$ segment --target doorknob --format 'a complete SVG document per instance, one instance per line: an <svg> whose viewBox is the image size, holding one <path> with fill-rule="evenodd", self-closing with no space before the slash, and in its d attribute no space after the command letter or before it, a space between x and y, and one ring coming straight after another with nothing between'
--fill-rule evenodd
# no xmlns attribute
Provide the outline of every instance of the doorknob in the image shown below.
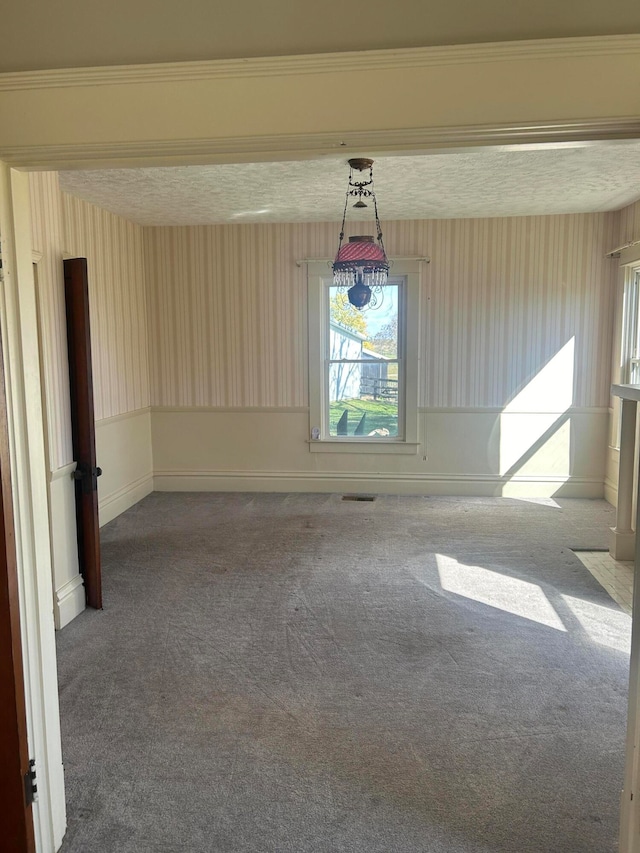
<svg viewBox="0 0 640 853"><path fill-rule="evenodd" d="M80 480L86 476L93 476L97 477L102 476L103 470L99 467L91 469L87 469L84 465L79 465L73 473L73 478L76 480Z"/></svg>
<svg viewBox="0 0 640 853"><path fill-rule="evenodd" d="M97 490L97 478L103 474L101 467L90 468L88 465L79 462L76 469L73 473L73 479L82 482L82 492L87 494Z"/></svg>

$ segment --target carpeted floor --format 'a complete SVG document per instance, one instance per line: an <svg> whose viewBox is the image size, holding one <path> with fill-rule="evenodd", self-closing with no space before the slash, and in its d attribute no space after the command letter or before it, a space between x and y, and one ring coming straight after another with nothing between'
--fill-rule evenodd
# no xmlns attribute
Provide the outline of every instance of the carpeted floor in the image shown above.
<svg viewBox="0 0 640 853"><path fill-rule="evenodd" d="M615 513L604 501L527 502L508 499L469 499L380 496L375 502L342 502L339 495L153 494L103 529L105 611L87 611L59 634L59 673L69 827L62 853L572 853L603 853L616 850L619 797L622 779L630 622L569 549L603 547Z"/></svg>

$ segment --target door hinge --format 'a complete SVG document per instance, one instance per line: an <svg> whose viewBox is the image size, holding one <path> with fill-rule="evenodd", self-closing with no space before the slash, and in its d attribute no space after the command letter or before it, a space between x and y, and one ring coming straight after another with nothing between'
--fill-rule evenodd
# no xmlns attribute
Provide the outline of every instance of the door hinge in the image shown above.
<svg viewBox="0 0 640 853"><path fill-rule="evenodd" d="M29 771L24 776L24 785L26 806L28 806L38 801L37 777L36 779L35 759L31 759L29 762Z"/></svg>

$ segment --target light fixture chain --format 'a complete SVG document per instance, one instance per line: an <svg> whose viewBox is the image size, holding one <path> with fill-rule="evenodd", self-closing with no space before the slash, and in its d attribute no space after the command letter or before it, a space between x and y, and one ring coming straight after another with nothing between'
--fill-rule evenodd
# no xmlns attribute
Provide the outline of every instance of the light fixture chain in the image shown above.
<svg viewBox="0 0 640 853"><path fill-rule="evenodd" d="M348 205L349 195L349 188L347 188L347 192L346 194L341 229L339 237L339 241L338 254L341 247L344 239L345 231L345 226L347 209ZM350 176L349 181L351 178L352 168L350 171Z"/></svg>
<svg viewBox="0 0 640 853"><path fill-rule="evenodd" d="M389 264L384 247L382 230L379 217L376 195L373 186L373 161L367 158L355 158L349 161L350 169L338 249L335 259L332 265L334 284L342 294L346 289L349 303L360 310L377 307L382 304L384 293L383 289L388 277ZM373 198L377 233L377 247L372 236L355 236L349 238L349 245L344 245L347 209L349 204L349 198L358 197L355 208L367 207L362 198ZM368 180L361 174L362 180L354 180L354 168L361 173L368 171Z"/></svg>
<svg viewBox="0 0 640 853"><path fill-rule="evenodd" d="M386 257L386 251L384 246L383 237L381 226L378 213L377 199L374 191L373 196L375 218L377 230L377 235L378 241ZM373 184L372 166L370 170L371 180Z"/></svg>

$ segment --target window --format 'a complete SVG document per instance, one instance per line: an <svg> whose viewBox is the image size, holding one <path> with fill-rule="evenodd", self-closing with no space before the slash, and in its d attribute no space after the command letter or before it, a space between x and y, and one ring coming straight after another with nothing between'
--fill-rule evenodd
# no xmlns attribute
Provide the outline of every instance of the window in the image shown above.
<svg viewBox="0 0 640 853"><path fill-rule="evenodd" d="M639 320L640 294L640 266L629 266L627 270L625 281L623 316L623 349L621 382L627 384L640 384L640 324Z"/></svg>
<svg viewBox="0 0 640 853"><path fill-rule="evenodd" d="M620 266L624 272L622 295L622 310L618 314L620 341L620 359L614 366L612 378L614 384L640 384L640 247L636 244L622 250ZM614 396L612 405L613 409L610 425L610 434L609 443L611 448L619 449L621 433L621 399Z"/></svg>
<svg viewBox="0 0 640 853"><path fill-rule="evenodd" d="M394 265L394 275L390 275L380 307L360 311L349 304L347 296L335 287L327 264L309 264L309 346L310 450L386 453L417 453L418 338L419 282L417 264Z"/></svg>

